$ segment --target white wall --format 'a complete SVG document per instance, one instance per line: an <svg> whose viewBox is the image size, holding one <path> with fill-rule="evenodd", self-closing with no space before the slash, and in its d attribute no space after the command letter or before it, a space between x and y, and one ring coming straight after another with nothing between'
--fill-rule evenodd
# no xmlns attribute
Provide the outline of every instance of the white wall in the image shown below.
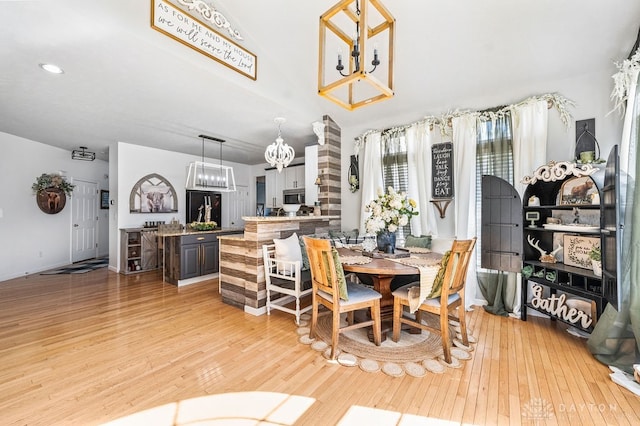
<svg viewBox="0 0 640 426"><path fill-rule="evenodd" d="M60 213L51 215L42 212L37 205L31 186L42 173L56 173L62 170L71 184L76 179L97 183L99 189L108 189L108 164L98 159L92 162L71 160L71 152L5 133L0 132L0 181L4 183L0 188L0 208L2 212L0 219L0 281L42 271L71 263L71 198L67 197L67 205ZM99 210L98 231L98 256L108 254L108 210Z"/></svg>
<svg viewBox="0 0 640 426"><path fill-rule="evenodd" d="M0 132L0 144L3 154L0 160L0 177L5 184L0 190L0 242L0 281L70 263L71 213L70 205L57 215L46 215L38 209L30 187L39 174L65 170L67 177L97 182L99 189L110 189L110 198L116 201L109 210L100 210L99 231L99 255L109 254L112 270L119 264L119 228L141 226L145 221L160 220L169 221L174 217L184 223L185 217L185 185L187 164L199 157L119 142L111 147L109 164L99 160L92 162L72 161L68 151ZM382 128L410 123L426 115L437 115L452 109L481 109L521 101L530 95L557 92L576 102L576 107L571 110L574 120L596 118L596 135L600 145L601 157L606 157L612 146L618 142L621 134L622 121L616 114L606 115L612 107L609 97L612 85L611 76L615 71L612 65L609 70L577 76L571 79L534 84L511 92L502 92L498 89L487 90L487 96L480 99L470 99L466 105L444 105L439 110L418 112L404 120L393 122L366 123L365 128ZM178 212L161 214L129 214L129 194L134 184L142 177L151 173L158 173L170 181L178 193ZM354 138L363 131L342 127L342 229L352 229L358 226L362 192L350 193L346 180L350 155L354 153ZM575 121L567 131L554 110L550 110L548 160L567 160L572 158L575 145ZM251 211L255 211L255 176L264 175L264 165L250 166L223 162L234 167L237 185L247 185L250 193ZM453 208L449 206L446 219L438 219L440 236L452 236L453 226L451 221ZM425 214L438 214L434 208ZM223 216L222 227L229 227Z"/></svg>
<svg viewBox="0 0 640 426"><path fill-rule="evenodd" d="M611 76L616 71L613 67L609 70L577 76L571 79L548 82L521 88L517 93L500 93L499 88L490 90L485 98L471 100L465 105L443 105L441 110L420 112L403 122L370 123L367 128L379 129L406 124L419 120L423 116L433 115L437 116L450 110L461 109L479 110L518 102L536 94L558 93L575 102L576 106L570 109L574 120L567 130L562 123L555 108L549 111L549 127L547 153L548 160L564 161L573 159L575 144L575 121L595 117L596 137L600 145L601 157L606 159L611 148L620 141L622 129L622 119L615 113L606 116L613 106L609 99L612 86ZM346 182L349 165L349 156L355 153L354 140L362 132L342 127L342 167L341 171L342 193L342 230L358 228L361 203L361 191L351 193ZM432 214L438 217L438 234L444 237L452 237L454 230L452 219L454 208L452 203L447 210L445 219L440 219L437 211L434 206L429 212L420 212L420 214ZM360 154L360 163L364 159Z"/></svg>
<svg viewBox="0 0 640 426"><path fill-rule="evenodd" d="M186 219L186 193L185 186L189 162L203 159L201 157L121 142L117 146L117 198L117 205L115 209L115 216L117 239L118 243L115 248L115 253L110 250L110 266L118 268L120 264L119 255L119 229L143 226L145 221L164 221L168 223L174 218L184 224ZM129 198L132 189L139 179L153 173L158 174L165 178L175 189L177 196L177 204L178 212L172 213L130 213ZM236 186L248 186L251 203L250 211L255 211L255 176L251 166L231 162L223 161L224 165L233 166ZM231 226L229 217L225 215L224 203L228 200L229 194L222 193L223 213L221 227L226 229ZM218 159L205 158L205 161L219 163Z"/></svg>

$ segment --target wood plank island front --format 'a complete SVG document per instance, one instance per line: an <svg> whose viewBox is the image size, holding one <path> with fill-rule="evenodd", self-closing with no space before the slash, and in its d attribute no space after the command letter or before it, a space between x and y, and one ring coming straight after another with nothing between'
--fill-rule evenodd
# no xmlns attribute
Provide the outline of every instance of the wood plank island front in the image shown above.
<svg viewBox="0 0 640 426"><path fill-rule="evenodd" d="M266 312L266 299L265 280L262 253L262 245L272 243L274 239L286 238L294 233L298 235L327 234L329 230L341 230L340 216L297 216L295 217L243 217L245 227L243 236L219 236L220 262L219 276L220 282L220 292L223 302L241 308L246 312L255 315L260 315Z"/></svg>

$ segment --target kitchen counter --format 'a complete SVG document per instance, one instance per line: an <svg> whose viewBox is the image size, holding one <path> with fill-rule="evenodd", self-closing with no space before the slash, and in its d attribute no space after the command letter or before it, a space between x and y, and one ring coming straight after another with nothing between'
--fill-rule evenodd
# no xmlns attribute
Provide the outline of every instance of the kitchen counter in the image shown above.
<svg viewBox="0 0 640 426"><path fill-rule="evenodd" d="M286 238L294 233L298 235L328 234L329 230L341 230L341 217L337 215L317 216L289 216L246 216L242 218L245 222L244 234L240 235L219 236L220 263L219 272L220 292L223 302L237 307L252 315L263 315L266 311L266 293L262 246L266 244L271 244L274 239Z"/></svg>
<svg viewBox="0 0 640 426"><path fill-rule="evenodd" d="M340 219L340 216L325 216L305 215L300 216L245 216L241 218L246 222L248 221L267 222L290 221L308 221L330 219Z"/></svg>
<svg viewBox="0 0 640 426"><path fill-rule="evenodd" d="M191 230L185 229L181 231L177 231L163 232L165 233L158 232L158 236L163 237L171 237L187 235L208 234L218 234L241 233L244 231L242 228L215 228L217 229L203 231Z"/></svg>

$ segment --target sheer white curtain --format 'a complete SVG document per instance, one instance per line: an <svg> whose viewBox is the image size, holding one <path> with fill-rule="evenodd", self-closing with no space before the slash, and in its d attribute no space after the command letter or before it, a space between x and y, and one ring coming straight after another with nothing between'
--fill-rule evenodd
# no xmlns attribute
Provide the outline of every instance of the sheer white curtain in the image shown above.
<svg viewBox="0 0 640 426"><path fill-rule="evenodd" d="M640 190L636 183L636 177L640 172L640 159L637 155L637 145L640 141L640 97L638 91L638 71L627 76L631 78L627 88L625 119L622 138L619 151L621 187L621 198L618 202L622 212L623 226L618 230L617 238L622 240L622 250L618 254L620 262L617 284L620 296L618 311L612 304L607 304L587 342L589 349L598 360L612 367L617 367L630 375L626 376L616 371L611 376L615 382L637 394L637 382L633 379L634 365L640 363L640 293ZM609 156L605 153L604 158Z"/></svg>
<svg viewBox="0 0 640 426"><path fill-rule="evenodd" d="M377 197L377 192L379 188L383 188L384 184L382 170L382 159L381 136L381 132L374 132L366 136L363 144L364 156L361 184L361 205L359 230L363 235L366 231L365 224L368 214L364 210L364 206Z"/></svg>
<svg viewBox="0 0 640 426"><path fill-rule="evenodd" d="M475 195L476 179L476 172L477 114L467 114L452 119L453 138L455 199L454 203L455 225L455 238L460 239L468 239L476 236L476 199ZM469 263L465 296L465 306L469 308L475 301L478 288L476 273L476 261Z"/></svg>
<svg viewBox="0 0 640 426"><path fill-rule="evenodd" d="M407 143L408 173L408 196L417 202L419 215L412 217L411 222L412 234L417 236L422 235L428 235L437 236L437 224L435 214L430 202L432 191L431 144L439 142L439 130L430 130L428 123L417 123L406 129L405 135Z"/></svg>
<svg viewBox="0 0 640 426"><path fill-rule="evenodd" d="M540 166L546 164L546 154L548 123L548 110L547 101L541 100L532 102L519 106L515 106L512 110L512 124L513 146L514 170L514 186L522 198L526 185L519 183L523 177L529 175Z"/></svg>
<svg viewBox="0 0 640 426"><path fill-rule="evenodd" d="M519 106L515 106L512 110L512 126L514 175L514 186L522 199L526 186L520 182L523 177L529 175L540 166L547 163L546 157L548 122L548 108L547 101L541 100L527 103ZM520 317L521 305L521 276L518 272L515 281L509 281L507 285L515 285L514 291L508 291L509 294L514 294L516 299L512 301L513 311L509 316Z"/></svg>

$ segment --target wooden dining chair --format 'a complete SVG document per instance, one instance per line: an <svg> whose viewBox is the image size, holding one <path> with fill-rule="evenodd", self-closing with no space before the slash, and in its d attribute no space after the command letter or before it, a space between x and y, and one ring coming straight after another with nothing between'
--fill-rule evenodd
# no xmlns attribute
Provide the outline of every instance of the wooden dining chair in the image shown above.
<svg viewBox="0 0 640 426"><path fill-rule="evenodd" d="M409 308L409 288L419 286L419 282L405 285L392 292L394 299L393 328L393 341L398 342L402 324L406 324L423 330L435 332L441 334L445 362L451 363L451 341L449 327L449 319L459 320L462 340L467 347L469 343L467 334L464 302L465 298L464 294L468 267L476 241L475 237L469 240L454 240L446 265L442 265L445 273L437 275L442 276L442 284L440 296L428 298L421 302L415 314L415 320L404 316L405 307ZM439 315L440 323L439 328L432 327L422 322L422 316L424 312ZM457 316L452 315L457 309Z"/></svg>
<svg viewBox="0 0 640 426"><path fill-rule="evenodd" d="M374 343L379 346L381 342L380 302L381 294L371 288L346 280L343 271L337 251L331 247L330 241L326 239L316 239L308 237L303 237L310 264L312 283L312 316L309 337L316 338L319 306L324 306L332 312L332 330L330 359L335 359L337 345L340 333L357 328L373 326ZM370 319L356 323L354 319L354 311L367 308L370 310ZM347 313L348 319L346 326L340 327L340 317L342 313Z"/></svg>

